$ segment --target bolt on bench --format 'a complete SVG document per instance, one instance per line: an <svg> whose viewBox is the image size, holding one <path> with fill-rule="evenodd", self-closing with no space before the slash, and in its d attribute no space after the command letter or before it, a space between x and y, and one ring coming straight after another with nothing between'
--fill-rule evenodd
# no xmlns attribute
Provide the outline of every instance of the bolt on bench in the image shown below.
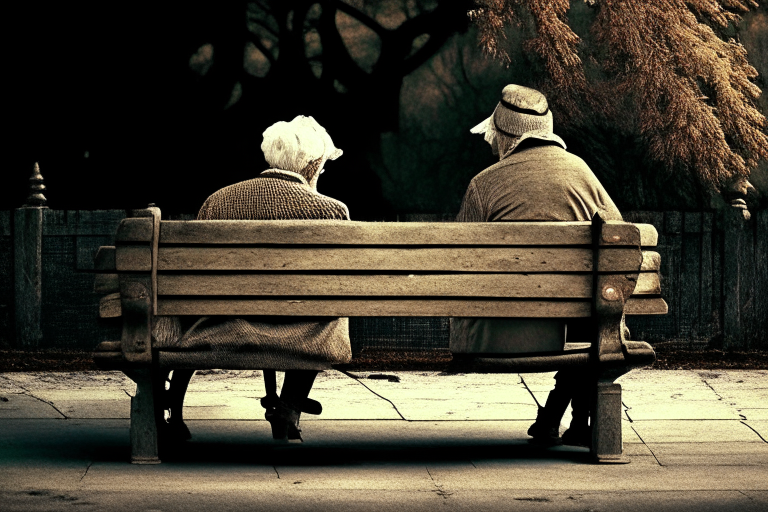
<svg viewBox="0 0 768 512"><path fill-rule="evenodd" d="M657 245L657 232L652 225L602 221L597 215L592 222L434 223L405 223L337 221L161 221L158 208L147 208L120 222L114 247L101 247L96 257L96 292L107 293L100 305L101 317L123 317L122 340L102 342L92 356L101 368L121 370L138 384L131 402L131 443L133 463L158 463L158 423L165 421L161 394L164 389L163 372L172 369L270 369L259 352L183 351L153 348L152 327L155 317L181 315L204 316L222 315L315 316L340 317L373 316L438 317L592 318L594 336L591 343L567 344L561 352L514 354L456 354L448 371L487 373L532 373L579 367L597 383L594 393L592 457L599 462L624 462L621 428L621 387L613 381L632 369L654 362L655 353L648 343L626 340L622 315L666 314L668 306L660 296L659 253L642 250Z"/></svg>

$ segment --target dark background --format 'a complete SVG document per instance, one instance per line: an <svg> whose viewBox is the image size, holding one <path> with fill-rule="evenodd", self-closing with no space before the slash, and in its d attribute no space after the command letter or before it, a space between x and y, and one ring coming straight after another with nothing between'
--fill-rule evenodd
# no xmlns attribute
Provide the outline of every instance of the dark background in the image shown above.
<svg viewBox="0 0 768 512"><path fill-rule="evenodd" d="M327 129L345 156L328 164L319 186L321 192L346 202L354 219L392 219L403 213L455 213L470 177L494 161L486 144L467 130L492 112L502 86L511 82L535 86L545 78L535 57L523 53L519 43L531 30L523 26L510 32L513 63L508 69L484 57L478 49L476 35L466 18L467 2L415 2L412 12L399 12L399 2L355 2L363 14L337 11L334 2L244 2L240 1L165 5L105 2L81 4L26 2L3 8L5 100L0 203L5 210L22 205L33 163L38 161L48 189L49 206L56 209L117 209L143 207L154 201L166 214L194 213L209 194L225 185L253 177L267 167L260 150L261 134L268 125L302 114L314 116ZM653 163L636 134L621 133L612 126L587 126L564 133L558 130L573 152L585 158L622 210L674 209L701 210L712 206L707 192L687 177L670 175ZM759 71L766 71L766 15L762 11L748 17L741 33ZM572 3L572 26L587 39L591 11L580 1ZM280 51L265 74L264 57L248 59L267 41ZM764 169L753 176L759 191L763 188ZM214 49L212 59L204 59L204 46Z"/></svg>

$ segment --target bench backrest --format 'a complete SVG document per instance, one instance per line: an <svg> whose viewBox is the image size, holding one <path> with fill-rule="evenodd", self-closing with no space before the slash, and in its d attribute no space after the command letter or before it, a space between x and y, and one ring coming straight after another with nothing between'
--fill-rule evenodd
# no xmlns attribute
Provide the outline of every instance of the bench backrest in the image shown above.
<svg viewBox="0 0 768 512"><path fill-rule="evenodd" d="M659 297L659 255L641 248L656 246L657 233L652 225L611 222L602 225L597 247L593 242L594 228L590 222L450 223L375 223L338 221L158 221L159 237L154 236L152 218L132 218L123 220L117 234L113 268L127 276L148 278L156 315L246 315L562 317L590 316L595 270L598 275L637 274L636 284L624 310L628 314L651 314L667 307Z"/></svg>
<svg viewBox="0 0 768 512"><path fill-rule="evenodd" d="M266 315L352 317L357 316L525 317L529 318L590 317L604 304L627 314L665 314L668 308L660 296L659 255L643 248L656 246L657 234L653 225L601 221L585 222L446 223L379 223L338 221L160 221L158 209L143 210L147 216L124 219L117 232L115 248L102 248L97 259L96 269L118 271L121 294L119 301L125 321L143 325L134 338L148 338L148 315Z"/></svg>

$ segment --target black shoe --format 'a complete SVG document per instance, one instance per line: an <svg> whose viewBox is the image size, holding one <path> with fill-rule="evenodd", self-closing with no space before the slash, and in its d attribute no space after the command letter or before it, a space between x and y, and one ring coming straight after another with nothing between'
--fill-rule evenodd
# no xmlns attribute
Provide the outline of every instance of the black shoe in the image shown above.
<svg viewBox="0 0 768 512"><path fill-rule="evenodd" d="M533 423L526 433L534 439L529 440L533 443L544 446L553 446L562 444L562 440L559 435L559 425L552 425L552 422L546 420L546 413L545 409L540 407L538 410L537 418L534 424Z"/></svg>
<svg viewBox="0 0 768 512"><path fill-rule="evenodd" d="M590 426L583 426L577 427L571 426L562 434L562 443L571 446L577 446L590 447L592 442L592 431Z"/></svg>
<svg viewBox="0 0 768 512"><path fill-rule="evenodd" d="M290 441L292 440L302 442L301 431L299 427L299 420L301 412L295 409L288 403L280 401L276 406L266 411L265 415L265 419L271 423L272 435L274 440Z"/></svg>

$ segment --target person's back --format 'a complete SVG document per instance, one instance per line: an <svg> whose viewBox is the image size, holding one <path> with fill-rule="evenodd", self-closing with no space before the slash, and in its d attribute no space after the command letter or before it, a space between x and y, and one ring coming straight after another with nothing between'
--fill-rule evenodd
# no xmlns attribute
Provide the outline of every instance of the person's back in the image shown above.
<svg viewBox="0 0 768 512"><path fill-rule="evenodd" d="M197 220L280 220L303 219L329 219L348 220L349 216L346 205L338 200L319 194L310 187L305 177L298 173L276 169L271 169L261 173L259 177L231 185L221 189L210 196L202 206L197 216Z"/></svg>
<svg viewBox="0 0 768 512"><path fill-rule="evenodd" d="M301 439L298 423L300 411L311 412L302 406L312 402L313 414L319 414L320 404L307 399L318 370L327 369L333 364L348 362L351 358L348 318L258 317L221 317L199 317L172 341L174 348L186 350L232 350L258 353L265 370L281 370L286 372L280 396L269 396L262 402L275 439ZM337 159L342 152L335 147L325 130L310 117L299 116L289 123L280 122L265 130L262 146L266 160L273 168L262 172L258 177L222 188L208 197L198 213L197 220L272 220L321 219L350 220L345 203L318 193L315 186L327 159ZM173 392L175 381L182 397L193 372L177 371L170 387ZM181 414L182 404L176 403L177 417L171 419L183 423L174 427L180 432L186 431ZM267 389L274 385L274 372L264 372Z"/></svg>
<svg viewBox="0 0 768 512"><path fill-rule="evenodd" d="M515 85L507 85L502 92L502 98L491 116L471 131L483 134L501 160L473 177L465 194L457 220L465 222L514 221L589 221L598 211L604 220L622 220L621 214L599 181L582 159L565 151L565 143L553 133L552 116L545 97L539 91ZM566 339L566 322L551 320L483 318L456 318L451 321L450 350L455 353L515 353L561 351ZM559 422L569 402L573 399L574 420L568 433L570 443L583 444L588 436L588 383L580 373L560 371L556 376L557 384L528 433L535 438L550 443L559 443ZM567 322L568 339L582 341L591 335L588 324L574 319Z"/></svg>
<svg viewBox="0 0 768 512"><path fill-rule="evenodd" d="M466 222L505 221L589 221L598 210L607 220L621 220L621 215L589 167L579 158L558 145L542 141L526 148L518 148L507 157L475 176L469 186L457 220Z"/></svg>

